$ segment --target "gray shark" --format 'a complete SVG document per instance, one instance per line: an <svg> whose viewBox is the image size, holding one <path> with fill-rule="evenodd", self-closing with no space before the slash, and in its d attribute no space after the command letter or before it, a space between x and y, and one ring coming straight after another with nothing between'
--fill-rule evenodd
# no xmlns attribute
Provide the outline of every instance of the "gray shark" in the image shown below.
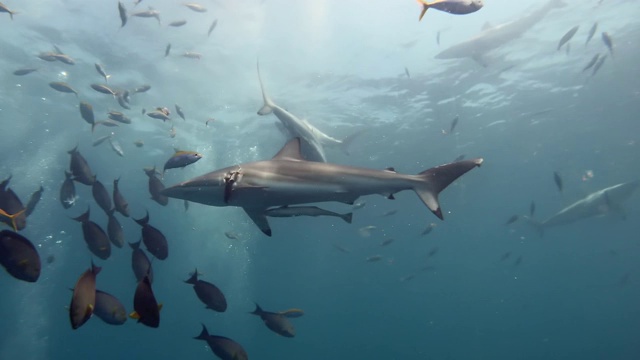
<svg viewBox="0 0 640 360"><path fill-rule="evenodd" d="M438 197L439 193L459 177L483 163L483 159L465 160L435 167L414 175L399 174L392 170L376 170L303 160L301 152L301 139L293 138L270 160L241 164L217 170L167 188L161 192L168 197L177 198L212 206L234 206L242 208L266 236L271 236L272 232L266 217L266 212L269 208L300 204L333 201L352 204L361 196L373 194L381 194L393 200L393 194L405 190L414 190L426 206L439 218L443 219Z"/></svg>
<svg viewBox="0 0 640 360"><path fill-rule="evenodd" d="M630 197L640 185L640 180L619 184L599 190L572 204L540 223L526 217L541 233L544 229L568 224L588 218L610 214L615 214L620 216L624 216L625 212L621 204Z"/></svg>
<svg viewBox="0 0 640 360"><path fill-rule="evenodd" d="M305 158L310 161L327 162L324 150L324 146L335 147L339 147L345 154L349 155L348 148L353 140L363 132L361 131L353 134L342 140L334 138L324 133L316 128L305 119L301 119L276 104L267 94L264 87L260 72L259 62L257 68L264 104L262 108L258 111L258 115L266 115L273 113L280 121L290 138L297 137L301 138L302 148L302 152Z"/></svg>
<svg viewBox="0 0 640 360"><path fill-rule="evenodd" d="M468 40L450 47L444 50L435 56L436 59L441 59L472 58L483 66L488 66L483 56L488 52L499 47L508 42L518 38L528 30L544 18L548 12L555 8L559 8L566 5L561 0L551 0L540 8L519 19L495 26L485 26L480 34Z"/></svg>

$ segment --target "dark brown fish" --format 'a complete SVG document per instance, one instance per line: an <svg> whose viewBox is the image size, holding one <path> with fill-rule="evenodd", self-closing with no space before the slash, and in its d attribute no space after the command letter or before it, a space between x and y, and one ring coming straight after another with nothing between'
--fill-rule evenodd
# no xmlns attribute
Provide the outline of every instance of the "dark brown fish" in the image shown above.
<svg viewBox="0 0 640 360"><path fill-rule="evenodd" d="M505 223L505 225L509 225L514 223L515 222L519 219L519 217L518 215L514 215L510 217Z"/></svg>
<svg viewBox="0 0 640 360"><path fill-rule="evenodd" d="M185 283L194 285L194 290L198 298L205 304L206 308L219 312L224 312L227 308L227 304L225 296L218 287L211 283L198 279L198 273L196 268L193 274Z"/></svg>
<svg viewBox="0 0 640 360"><path fill-rule="evenodd" d="M210 335L204 324L202 324L202 332L196 337L194 339L206 341L214 354L222 360L248 360L248 355L241 345L231 339L222 336Z"/></svg>
<svg viewBox="0 0 640 360"><path fill-rule="evenodd" d="M162 120L163 122L169 120L171 120L171 118L163 112L154 110L154 111L147 112L146 115L152 118Z"/></svg>
<svg viewBox="0 0 640 360"><path fill-rule="evenodd" d="M141 93L146 92L151 89L151 86L146 84L144 85L137 87L131 91L135 94L136 93Z"/></svg>
<svg viewBox="0 0 640 360"><path fill-rule="evenodd" d="M83 237L88 246L90 251L99 258L104 260L108 259L111 253L111 246L107 235L100 226L89 219L90 213L90 208L85 213L73 219L82 223Z"/></svg>
<svg viewBox="0 0 640 360"><path fill-rule="evenodd" d="M572 39L572 38L578 30L579 29L579 25L577 26L575 26L568 31L560 40L557 47L557 50L560 50L561 47Z"/></svg>
<svg viewBox="0 0 640 360"><path fill-rule="evenodd" d="M121 28L125 26L127 22L127 13L126 9L122 3L122 2L119 1L118 4L118 8L119 14L121 21Z"/></svg>
<svg viewBox="0 0 640 360"><path fill-rule="evenodd" d="M96 180L92 186L92 194L97 204L108 214L112 207L111 197L110 197L108 192L104 185L100 181Z"/></svg>
<svg viewBox="0 0 640 360"><path fill-rule="evenodd" d="M601 36L604 43L608 49L612 57L613 57L614 53L614 48L613 41L611 37L607 32L603 32Z"/></svg>
<svg viewBox="0 0 640 360"><path fill-rule="evenodd" d="M69 65L75 65L75 60L69 56L65 54L59 53L53 53L49 55L52 57L57 61L59 61Z"/></svg>
<svg viewBox="0 0 640 360"><path fill-rule="evenodd" d="M57 91L65 93L73 93L77 96L78 96L78 92L65 82L50 82L49 85L52 88Z"/></svg>
<svg viewBox="0 0 640 360"><path fill-rule="evenodd" d="M21 280L28 282L36 282L40 276L41 268L41 261L38 253L34 245L25 237L19 234L9 230L2 230L0 233L0 264L5 268L7 272L15 278Z"/></svg>
<svg viewBox="0 0 640 360"><path fill-rule="evenodd" d="M129 244L133 251L131 261L132 269L136 278L137 283L138 282L142 281L145 276L148 276L150 283L153 283L153 271L151 262L145 253L140 247L141 240L136 243L129 243Z"/></svg>
<svg viewBox="0 0 640 360"><path fill-rule="evenodd" d="M117 298L110 294L96 289L95 294L95 307L93 313L107 324L116 325L121 325L125 323L127 319L127 313L122 303Z"/></svg>
<svg viewBox="0 0 640 360"><path fill-rule="evenodd" d="M155 167L151 169L143 169L149 178L148 183L148 189L152 200L156 201L159 205L166 206L168 203L168 197L160 193L166 188L163 184L156 176L156 172Z"/></svg>
<svg viewBox="0 0 640 360"><path fill-rule="evenodd" d="M75 187L72 178L72 174L66 171L65 172L65 179L60 189L59 198L62 205L65 209L72 207L75 203L76 196Z"/></svg>
<svg viewBox="0 0 640 360"><path fill-rule="evenodd" d="M29 74L38 70L37 68L22 68L24 69L19 69L14 71L13 74L17 76L23 76Z"/></svg>
<svg viewBox="0 0 640 360"><path fill-rule="evenodd" d="M86 160L75 147L75 148L67 152L71 155L70 170L73 176L73 180L77 181L83 184L91 186L96 180L96 176L92 172Z"/></svg>
<svg viewBox="0 0 640 360"><path fill-rule="evenodd" d="M175 27L180 27L186 24L188 22L185 20L177 20L179 21L174 21L168 24L168 26Z"/></svg>
<svg viewBox="0 0 640 360"><path fill-rule="evenodd" d="M108 83L108 79L112 76L107 74L104 68L101 64L97 63L94 64L96 71L106 80L104 81Z"/></svg>
<svg viewBox="0 0 640 360"><path fill-rule="evenodd" d="M202 13L207 12L207 9L203 6L199 4L195 3L185 3L183 5L196 12Z"/></svg>
<svg viewBox="0 0 640 360"><path fill-rule="evenodd" d="M26 206L25 213L27 217L34 211L36 206L40 200L44 189L41 185L40 188L33 193L32 194Z"/></svg>
<svg viewBox="0 0 640 360"><path fill-rule="evenodd" d="M186 119L181 107L177 104L175 104L176 113L184 120L186 120Z"/></svg>
<svg viewBox="0 0 640 360"><path fill-rule="evenodd" d="M109 87L105 85L101 84L90 84L91 88L98 92L105 94L111 95L115 97L116 97L116 92Z"/></svg>
<svg viewBox="0 0 640 360"><path fill-rule="evenodd" d="M108 114L108 118L115 121L126 124L131 124L131 119L121 112L115 111L109 111Z"/></svg>
<svg viewBox="0 0 640 360"><path fill-rule="evenodd" d="M108 217L107 233L110 240L116 247L121 248L124 246L124 234L123 229L121 225L117 219L114 214L115 210L113 209L107 213Z"/></svg>
<svg viewBox="0 0 640 360"><path fill-rule="evenodd" d="M124 197L121 193L118 186L120 178L114 180L113 184L114 188L113 193L113 202L115 206L115 210L120 213L125 217L129 217L129 207L128 203Z"/></svg>
<svg viewBox="0 0 640 360"><path fill-rule="evenodd" d="M262 310L260 306L256 302L256 309L250 313L261 317L265 324L269 329L282 336L287 337L295 337L295 330L293 326L290 321L286 317L279 313L269 312Z"/></svg>
<svg viewBox="0 0 640 360"><path fill-rule="evenodd" d="M96 277L102 268L95 266L92 261L91 267L82 274L76 283L74 288L70 306L69 307L69 312L72 329L77 329L89 320L92 315L95 308L96 292Z"/></svg>
<svg viewBox="0 0 640 360"><path fill-rule="evenodd" d="M96 124L92 105L84 101L82 101L79 105L80 112L83 119L92 126L92 133L94 129Z"/></svg>
<svg viewBox="0 0 640 360"><path fill-rule="evenodd" d="M134 312L130 313L130 317L147 326L155 328L159 327L160 319L159 313L162 305L158 304L152 289L149 277L145 275L145 277L138 284L134 296Z"/></svg>
<svg viewBox="0 0 640 360"><path fill-rule="evenodd" d="M554 181L559 191L562 192L563 190L563 181L559 173L558 172L554 172Z"/></svg>
<svg viewBox="0 0 640 360"><path fill-rule="evenodd" d="M160 260L165 260L168 256L168 243L166 238L162 232L156 228L148 224L149 220L149 215L147 211L145 218L139 219L133 219L143 228L141 229L142 235L142 240L146 247L148 252Z"/></svg>
<svg viewBox="0 0 640 360"><path fill-rule="evenodd" d="M213 21L209 28L207 33L208 37L209 37L215 28L216 28L218 20L217 19Z"/></svg>
<svg viewBox="0 0 640 360"><path fill-rule="evenodd" d="M19 198L12 189L8 188L8 185L11 177L9 177L0 184L0 221L11 227L15 231L23 230L26 226L26 209Z"/></svg>

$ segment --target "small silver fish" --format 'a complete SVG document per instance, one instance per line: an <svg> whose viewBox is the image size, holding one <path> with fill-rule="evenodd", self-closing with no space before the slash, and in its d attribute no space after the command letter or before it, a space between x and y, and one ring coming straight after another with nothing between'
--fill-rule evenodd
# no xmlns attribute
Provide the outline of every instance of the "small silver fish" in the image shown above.
<svg viewBox="0 0 640 360"><path fill-rule="evenodd" d="M107 74L106 73L103 66L101 64L97 63L95 63L95 67L97 71L100 75L104 77L106 83L107 82L108 84L108 79L112 76Z"/></svg>
<svg viewBox="0 0 640 360"><path fill-rule="evenodd" d="M122 148L118 141L112 138L109 138L109 143L113 151L117 154L122 157L124 157L124 153Z"/></svg>

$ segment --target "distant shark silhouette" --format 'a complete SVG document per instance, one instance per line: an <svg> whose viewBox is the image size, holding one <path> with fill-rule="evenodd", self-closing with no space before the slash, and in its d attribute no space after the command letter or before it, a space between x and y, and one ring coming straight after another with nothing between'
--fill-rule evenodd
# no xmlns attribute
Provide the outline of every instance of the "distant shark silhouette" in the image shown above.
<svg viewBox="0 0 640 360"><path fill-rule="evenodd" d="M542 222L538 222L526 216L524 218L537 228L541 235L545 229L568 224L588 218L610 214L615 214L622 217L625 217L625 211L621 204L630 197L640 185L640 179L632 182L618 184L604 189L599 190L572 204Z"/></svg>
<svg viewBox="0 0 640 360"><path fill-rule="evenodd" d="M548 12L555 8L559 8L566 5L561 0L551 0L539 9L519 19L495 26L485 25L481 33L474 37L468 40L450 47L444 50L435 56L436 59L442 59L471 58L480 64L485 67L488 65L484 57L486 53L499 47L506 43L518 38L545 17Z"/></svg>

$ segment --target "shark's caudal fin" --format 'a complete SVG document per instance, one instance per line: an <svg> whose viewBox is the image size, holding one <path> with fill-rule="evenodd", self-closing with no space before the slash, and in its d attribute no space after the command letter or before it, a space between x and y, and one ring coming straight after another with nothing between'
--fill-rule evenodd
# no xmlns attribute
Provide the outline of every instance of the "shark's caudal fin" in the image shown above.
<svg viewBox="0 0 640 360"><path fill-rule="evenodd" d="M266 93L261 76L259 64L259 61L257 61L257 71L260 85L262 93L264 103L262 108L256 113L259 115L267 115L271 113L273 105L274 105L272 101Z"/></svg>
<svg viewBox="0 0 640 360"><path fill-rule="evenodd" d="M479 167L483 162L483 158L464 160L435 167L422 172L416 176L421 180L414 186L414 190L423 202L438 218L443 219L443 217L438 198L439 193L459 177L476 167Z"/></svg>
<svg viewBox="0 0 640 360"><path fill-rule="evenodd" d="M349 151L349 147L350 147L353 141L365 132L366 132L366 129L363 129L356 132L348 136L341 141L340 145L340 149L344 154L349 155L350 155Z"/></svg>

